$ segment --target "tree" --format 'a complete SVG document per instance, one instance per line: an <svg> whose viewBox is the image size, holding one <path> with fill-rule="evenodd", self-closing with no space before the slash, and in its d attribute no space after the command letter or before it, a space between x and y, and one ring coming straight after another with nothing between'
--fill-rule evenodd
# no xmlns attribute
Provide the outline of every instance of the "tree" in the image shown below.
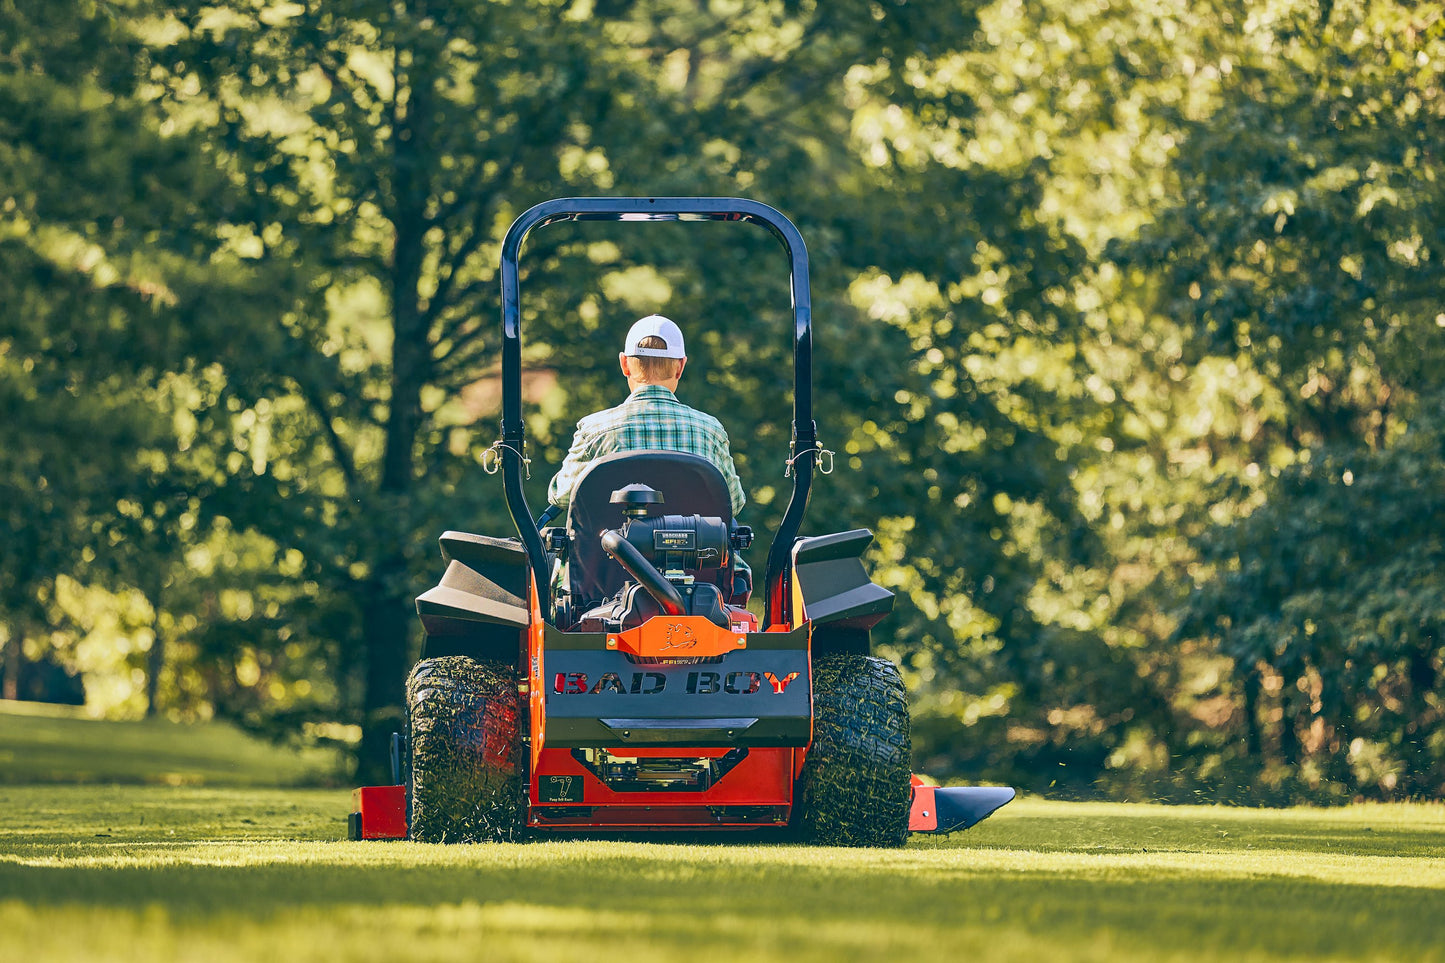
<svg viewBox="0 0 1445 963"><path fill-rule="evenodd" d="M1195 589L1178 606L1177 642L1219 647L1233 671L1214 694L1234 704L1226 729L1196 739L1188 764L1205 770L1245 759L1283 793L1441 792L1435 690L1440 677L1438 535L1416 522L1437 512L1439 407L1435 373L1442 360L1438 292L1442 279L1439 58L1445 42L1440 17L1403 4L1277 4L1251 22L1219 64L1219 101L1180 130L1179 198L1139 240L1116 251L1125 269L1154 272L1158 306L1182 328L1180 364L1195 371L1229 370L1244 394L1245 416L1220 419L1239 433L1205 438L1216 483L1209 504L1187 523L1199 555L1183 580Z"/></svg>
<svg viewBox="0 0 1445 963"><path fill-rule="evenodd" d="M809 529L867 526L879 531L872 567L901 597L884 642L911 673L923 752L942 770L1087 790L1135 739L1166 746L1174 715L1170 656L1143 627L1110 625L1153 601L1128 597L1150 533L1174 525L1172 478L1125 484L1134 470L1178 439L1150 432L1178 396L1146 397L1172 380L1151 339L1177 335L1158 314L1134 325L1143 298L1169 288L1150 264L1116 260L1142 300L1107 304L1112 266L1091 272L1105 242L1136 230L1166 179L1152 168L1200 95L1176 57L1210 54L1213 22L1181 2L1082 11L1066 3L918 4L772 2L726 11L683 1L260 4L235 1L125 8L106 23L125 51L107 70L129 79L112 115L92 104L76 114L90 124L108 123L111 167L137 156L166 174L155 184L140 163L120 177L62 168L54 183L110 259L137 251L139 302L110 316L140 419L160 432L146 447L166 496L97 501L128 552L172 650L176 692L204 692L216 710L277 731L336 717L362 723L364 777L378 776L416 638L409 600L432 573L430 538L448 526L504 533L510 525L476 458L493 439L497 244L510 219L535 201L568 194L745 194L774 204L800 224L813 256L819 422L839 469L816 484ZM636 315L662 309L684 321L693 354L685 400L726 415L758 530L775 527L786 486L789 337L785 278L771 238L743 224L572 224L539 231L523 255L524 310L536 500L577 416L617 400L613 343ZM124 229L103 219L107 191L65 190L68 181L136 192ZM45 325L91 333L105 326L54 313Z"/></svg>
<svg viewBox="0 0 1445 963"><path fill-rule="evenodd" d="M672 3L393 4L361 2L278 8L201 5L175 7L173 42L149 54L164 72L168 109L206 141L206 155L235 183L230 209L211 213L235 256L289 299L277 325L240 343L190 331L186 351L225 368L223 403L249 410L270 397L274 458L304 465L305 491L272 472L231 472L211 509L301 552L307 573L335 603L344 654L356 651L367 760L381 760L411 644L409 605L424 533L466 517L500 526L463 456L487 440L453 402L487 365L495 346L493 267L500 230L527 202L570 193L750 193L781 202L817 241L821 300L840 317L856 317L888 376L862 371L857 341L824 340L823 388L839 397L840 444L849 461L880 452L870 473L817 506L870 524L871 505L890 504L881 550L926 578L890 577L922 605L904 611L901 650L931 637L940 653L952 652L956 627L937 607L995 592L1008 673L1030 670L1039 629L1024 603L1039 562L1016 546L1016 527L1070 514L1066 470L1034 418L1050 403L1048 389L1008 375L990 386L942 387L975 351L1005 352L1013 333L978 342L970 321L928 304L929 330L884 323L872 300L919 271L950 292L1028 250L1035 267L999 288L989 283L947 300L1030 313L1042 326L1028 347L1062 335L1073 321L1053 308L1076 253L1065 235L1036 220L1047 170L1026 165L979 170L958 153L936 165L901 147L901 136L857 138L855 125L901 99L923 132L944 147L957 139L946 112L969 109L969 90L915 88L913 74L943 69L973 44L974 10L779 3L731 20ZM619 306L647 300L636 281L662 276L669 305L698 317L722 285L700 282L699 264L744 264L751 241L703 241L699 254L666 249L672 241L582 237L558 228L528 252L528 316L538 353L568 389L566 405L541 412L533 428L547 455L557 453L570 418L606 391L576 386L575 375L596 370L596 352L568 335L599 329L600 290ZM760 324L702 345L710 356L698 401L732 403L742 463L780 462L788 433L777 413L783 386L761 370L786 354L786 337L769 338ZM979 461L959 460L950 439L970 423L988 438ZM963 41L920 67L909 58L920 34ZM982 479L963 506L980 515L967 538L946 537L970 478ZM754 312L753 269L743 269L724 302ZM939 220L940 198L979 197L969 217ZM776 509L766 484L753 501L765 528ZM928 219L944 232L878 231ZM341 303L371 312L364 323L337 309ZM903 550L909 528L929 540ZM755 293L780 291L776 274ZM760 323L780 312L757 307Z"/></svg>
<svg viewBox="0 0 1445 963"><path fill-rule="evenodd" d="M7 306L0 324L0 389L7 414L0 429L0 503L4 504L0 565L7 573L0 605L6 625L7 681L15 683L26 642L43 653L47 647L58 576L80 572L121 585L126 571L164 566L173 558L169 536L186 510L186 478L172 472L170 413L156 403L160 378L167 364L165 330L175 321L177 293L165 284L178 264L193 266L207 256L204 238L182 226L195 198L208 190L207 170L192 158L183 139L160 136L160 118L143 103L133 65L141 46L109 11L66 4L19 3L0 8L0 34L7 38L0 76L0 299Z"/></svg>

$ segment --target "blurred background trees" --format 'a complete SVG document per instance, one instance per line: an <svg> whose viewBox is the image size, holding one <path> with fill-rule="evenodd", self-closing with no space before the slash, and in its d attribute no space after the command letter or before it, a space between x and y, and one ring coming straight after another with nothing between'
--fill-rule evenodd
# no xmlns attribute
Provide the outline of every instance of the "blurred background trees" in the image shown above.
<svg viewBox="0 0 1445 963"><path fill-rule="evenodd" d="M1246 801L1442 794L1445 784L1440 510L1445 402L1433 374L1442 358L1441 78L1445 33L1438 11L1386 3L999 0L995 2L636 0L474 2L180 3L0 1L0 679L6 697L84 695L95 712L229 717L282 738L347 740L373 775L419 640L409 602L434 572L435 535L447 527L506 533L499 486L478 465L497 432L498 244L511 219L537 201L564 195L746 195L777 206L801 227L813 259L818 425L839 469L816 484L806 531L871 527L874 577L900 594L896 613L874 636L911 679L918 763L934 773L1059 793ZM522 257L534 504L583 414L621 399L615 347L636 315L661 310L683 323L693 357L683 399L724 417L749 498L746 521L768 532L782 511L790 395L787 268L772 239L745 226L586 224L539 231Z"/></svg>

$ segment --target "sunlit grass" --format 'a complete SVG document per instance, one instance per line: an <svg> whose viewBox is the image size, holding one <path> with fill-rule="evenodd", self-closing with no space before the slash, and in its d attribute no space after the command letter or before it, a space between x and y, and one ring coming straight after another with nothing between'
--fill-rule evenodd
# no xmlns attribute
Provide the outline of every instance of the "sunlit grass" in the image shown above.
<svg viewBox="0 0 1445 963"><path fill-rule="evenodd" d="M0 783L144 783L210 786L336 784L343 765L342 755L334 750L278 747L249 736L229 724L184 725L158 719L132 722L95 721L68 707L0 700Z"/></svg>
<svg viewBox="0 0 1445 963"><path fill-rule="evenodd" d="M72 758L98 772L97 758L131 784L18 784L0 785L0 960L403 960L670 960L827 961L836 960L1445 960L1445 805L1427 804L1284 810L1070 803L1021 799L969 832L945 838L917 837L899 851L825 849L746 842L563 841L465 846L345 842L346 790L247 786L278 769L268 750L250 756L234 731L73 722L90 728L30 729L0 715L0 747L48 776ZM217 758L234 760L231 784L142 785L152 772L211 773ZM198 751L215 739L220 757Z"/></svg>
<svg viewBox="0 0 1445 963"><path fill-rule="evenodd" d="M903 851L816 849L788 845L567 841L451 847L343 841L347 794L336 790L258 790L140 787L0 786L0 943L7 958L61 960L261 958L563 960L600 958L798 960L938 958L1004 960L1445 959L1445 806L1424 805L1281 811L1062 803L1023 799L968 833L943 839L917 838Z"/></svg>

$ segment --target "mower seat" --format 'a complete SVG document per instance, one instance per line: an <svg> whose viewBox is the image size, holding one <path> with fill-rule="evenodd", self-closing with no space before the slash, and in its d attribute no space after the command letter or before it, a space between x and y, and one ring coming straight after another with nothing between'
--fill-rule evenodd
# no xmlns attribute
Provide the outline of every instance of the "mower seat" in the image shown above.
<svg viewBox="0 0 1445 963"><path fill-rule="evenodd" d="M623 527L622 506L610 502L612 492L634 483L642 483L663 493L666 503L650 507L649 515L700 515L720 518L731 528L733 522L728 488L720 471L707 459L688 453L660 450L641 450L612 454L595 460L580 477L571 496L566 527L569 538L568 585L572 612L580 614L615 596L628 579L625 570L604 551L599 540L604 531ZM698 581L718 585L726 601L735 596L731 555L727 566L688 571Z"/></svg>

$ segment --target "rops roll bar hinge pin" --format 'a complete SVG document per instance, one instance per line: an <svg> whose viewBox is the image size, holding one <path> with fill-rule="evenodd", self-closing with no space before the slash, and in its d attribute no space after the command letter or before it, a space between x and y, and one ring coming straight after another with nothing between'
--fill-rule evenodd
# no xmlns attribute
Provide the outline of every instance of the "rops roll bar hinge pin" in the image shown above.
<svg viewBox="0 0 1445 963"><path fill-rule="evenodd" d="M524 468L525 478L530 481L530 458L526 453L526 442L523 440L521 450L499 438L494 444L481 453L481 467L486 474L493 475L497 473L502 466L502 458L501 451L504 449L512 451L519 457Z"/></svg>
<svg viewBox="0 0 1445 963"><path fill-rule="evenodd" d="M791 476L794 464L798 459L810 453L816 454L819 473L825 475L831 474L834 468L834 452L824 448L816 442L810 447L795 451L796 441L790 444L790 456L785 462L785 478ZM824 467L824 460L826 456L826 467Z"/></svg>

